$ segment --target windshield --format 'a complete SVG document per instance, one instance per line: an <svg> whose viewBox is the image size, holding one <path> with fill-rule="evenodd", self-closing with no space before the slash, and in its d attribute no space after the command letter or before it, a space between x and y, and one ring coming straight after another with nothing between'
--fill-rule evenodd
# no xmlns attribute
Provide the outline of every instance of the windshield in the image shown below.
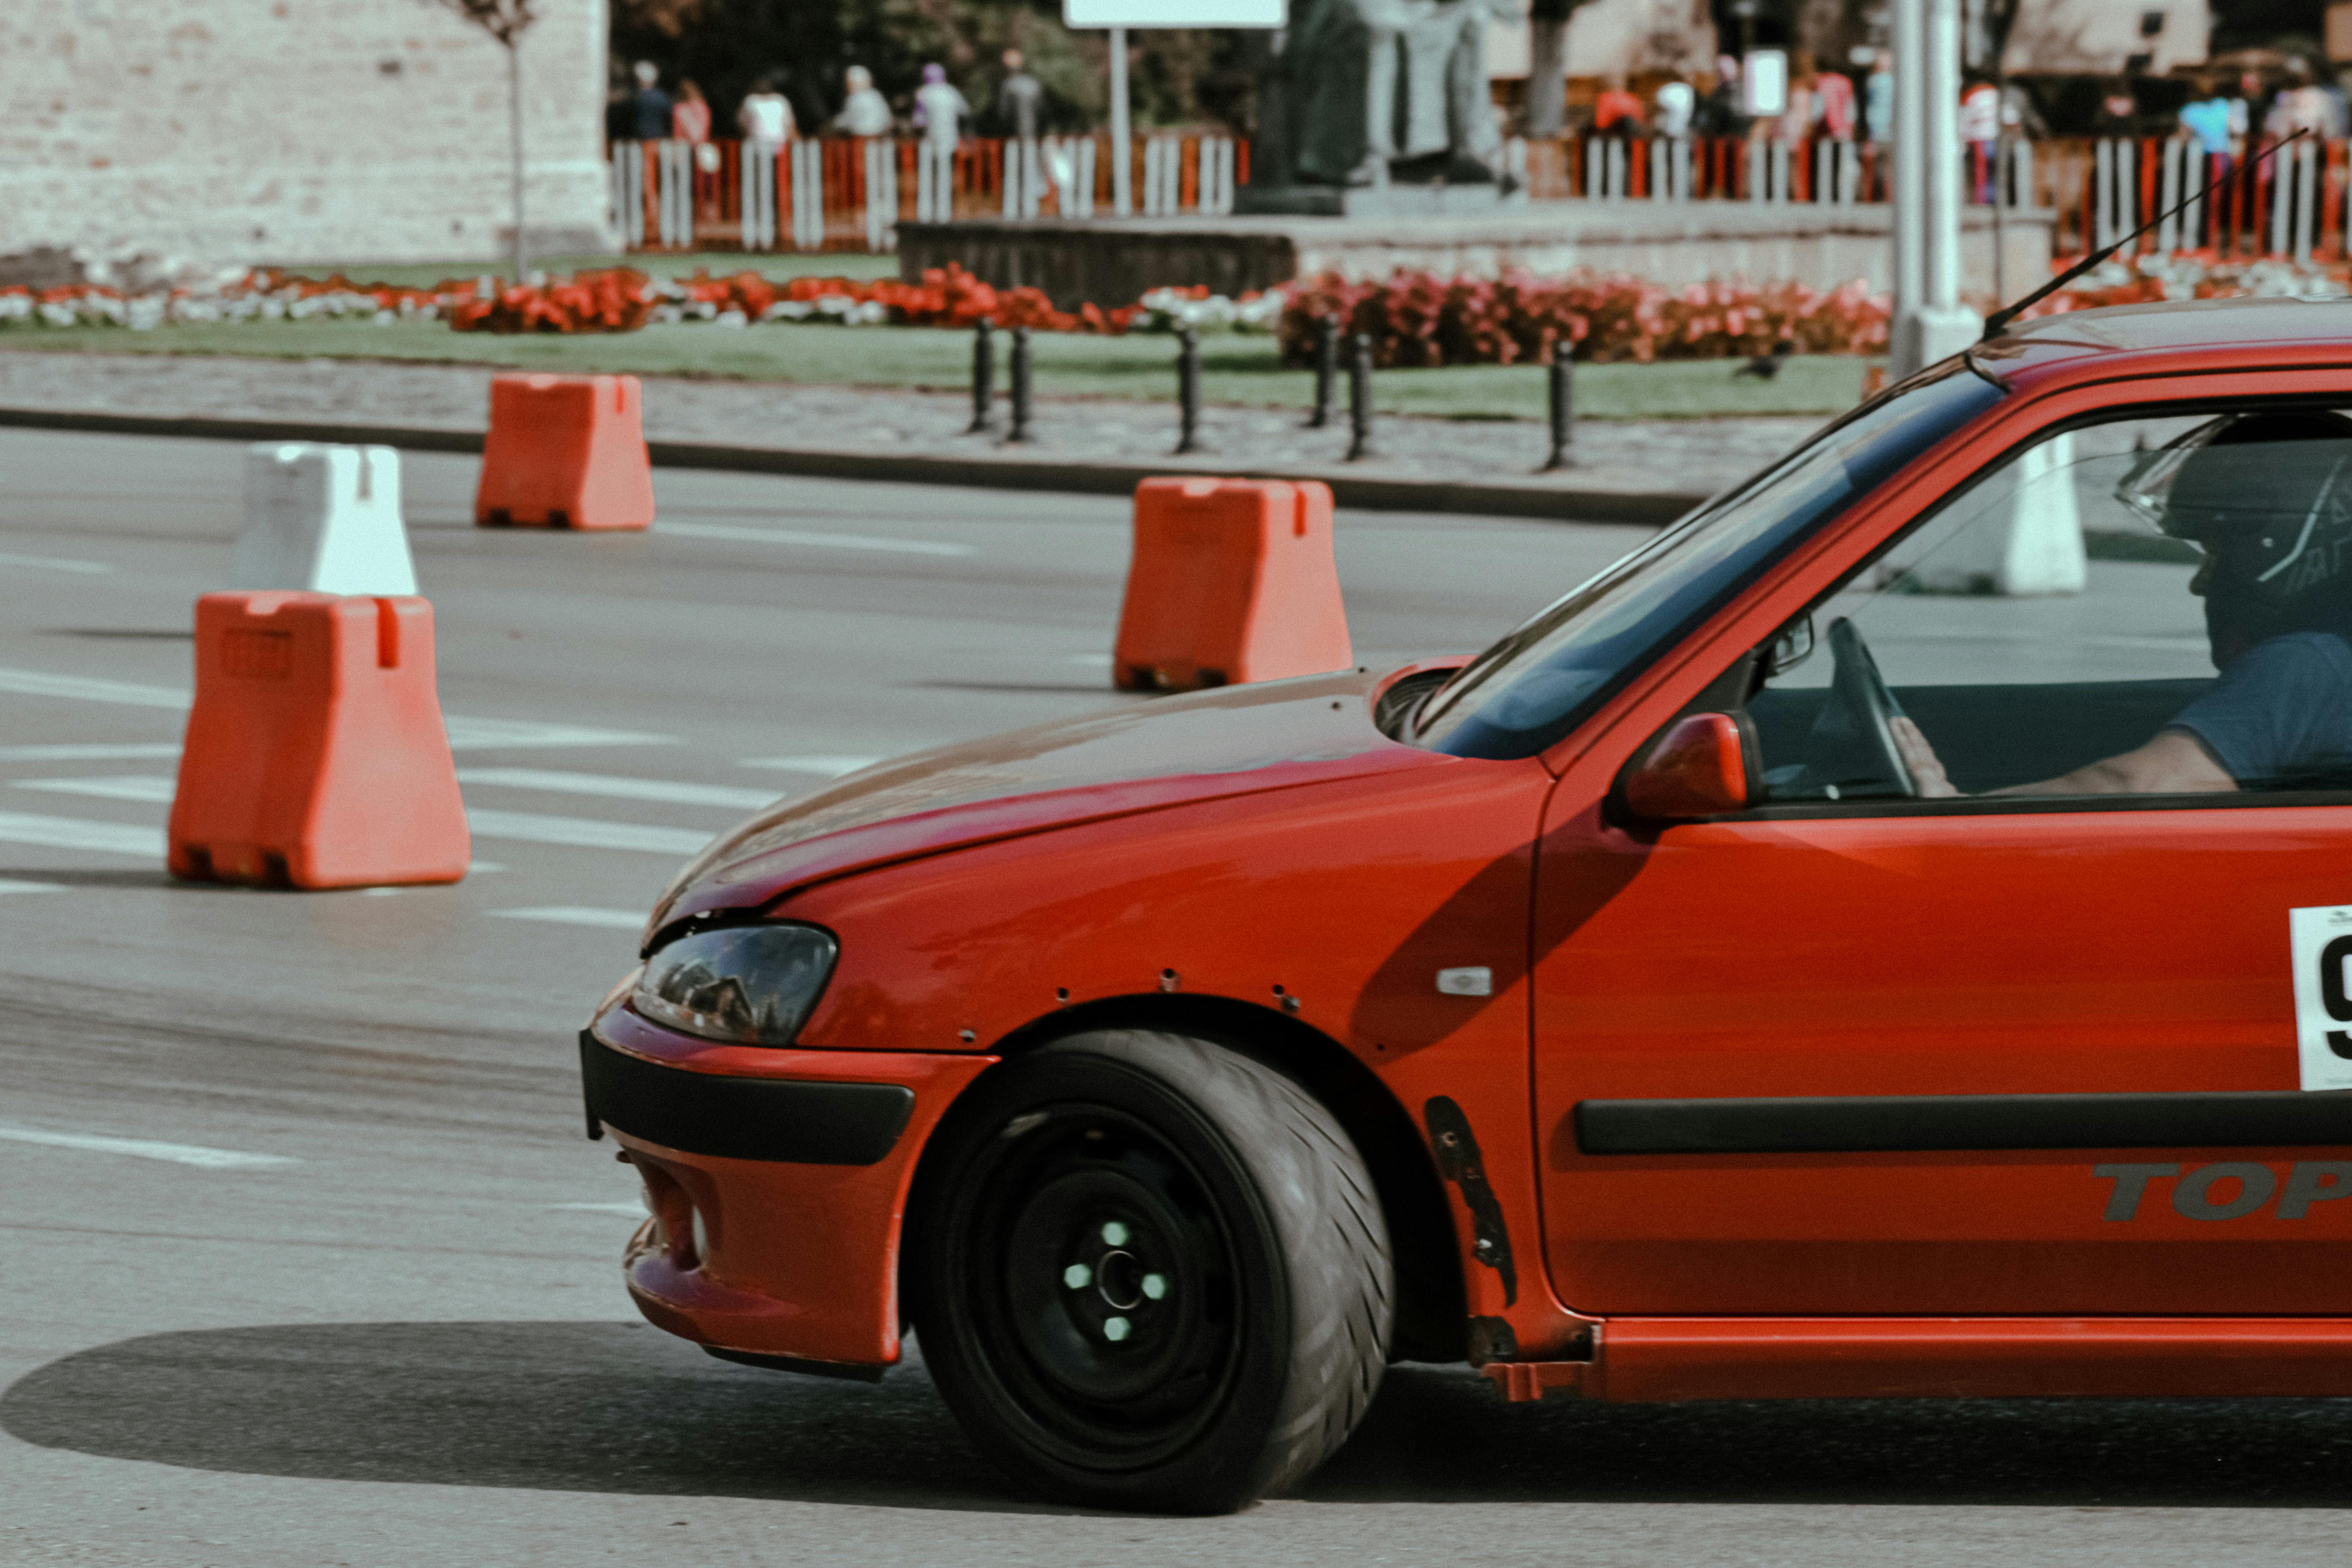
<svg viewBox="0 0 2352 1568"><path fill-rule="evenodd" d="M1927 380L1916 380L1824 429L1776 465L1681 521L1564 596L1486 650L1430 699L1414 730L1413 741L1427 749L1461 756L1504 759L1533 755L1560 739L1625 682L1657 649L1718 607L1759 570L2005 394L2002 388L1969 372L1957 357Z"/></svg>

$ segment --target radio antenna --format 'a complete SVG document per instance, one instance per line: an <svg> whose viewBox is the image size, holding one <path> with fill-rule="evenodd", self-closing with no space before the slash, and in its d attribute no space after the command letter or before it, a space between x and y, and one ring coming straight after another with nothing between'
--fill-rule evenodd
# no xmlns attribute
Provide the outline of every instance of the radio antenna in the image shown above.
<svg viewBox="0 0 2352 1568"><path fill-rule="evenodd" d="M2034 291L1987 318L1981 342L1989 342L2001 333L2021 312L2103 262L2116 253L2229 182L2242 176L2250 177L2256 167L2296 140L2311 134L2307 127L2287 136L2248 161L2240 168L2231 169L2186 199L2117 241L2091 254Z"/></svg>

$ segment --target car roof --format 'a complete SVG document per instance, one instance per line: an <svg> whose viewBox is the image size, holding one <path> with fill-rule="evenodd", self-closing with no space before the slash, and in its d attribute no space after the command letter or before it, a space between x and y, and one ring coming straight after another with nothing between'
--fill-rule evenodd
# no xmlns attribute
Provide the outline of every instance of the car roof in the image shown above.
<svg viewBox="0 0 2352 1568"><path fill-rule="evenodd" d="M2043 390L2063 383L2106 379L2117 375L2352 363L2352 299L2238 298L2134 304L2044 316L2014 324L1999 338L1969 350L1970 363L1981 373L2016 390Z"/></svg>

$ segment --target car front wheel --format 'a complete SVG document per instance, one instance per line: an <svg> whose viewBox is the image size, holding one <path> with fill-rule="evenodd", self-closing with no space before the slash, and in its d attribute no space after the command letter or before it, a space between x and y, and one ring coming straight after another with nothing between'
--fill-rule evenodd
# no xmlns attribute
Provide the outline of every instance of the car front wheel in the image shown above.
<svg viewBox="0 0 2352 1568"><path fill-rule="evenodd" d="M1394 1295L1389 1238L1369 1172L1330 1113L1285 1076L1203 1039L1139 1031L1096 1031L1051 1043L1005 1063L981 1080L941 1129L928 1160L908 1239L912 1316L926 1361L944 1397L980 1448L1027 1486L1054 1498L1091 1506L1179 1512L1225 1512L1298 1482L1340 1446L1367 1409L1385 1367Z"/></svg>

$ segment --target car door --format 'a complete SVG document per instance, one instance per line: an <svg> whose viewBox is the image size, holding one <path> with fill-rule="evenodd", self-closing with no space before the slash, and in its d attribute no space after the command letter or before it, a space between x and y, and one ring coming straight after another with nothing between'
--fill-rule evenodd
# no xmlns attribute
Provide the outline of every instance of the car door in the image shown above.
<svg viewBox="0 0 2352 1568"><path fill-rule="evenodd" d="M1840 697L1864 649L1965 791L2033 784L2141 743L2216 688L2189 548L2143 526L2118 497L2165 446L2218 415L2206 405L2111 417L2014 458L1895 543L1874 552L1694 705L1731 709L1747 734L1763 804L1702 821L1647 825L1564 784L1545 827L1534 920L1535 1100L1549 1261L1563 1300L1598 1314L2284 1314L2352 1311L2352 1104L2329 1095L2328 1025L2352 1047L2344 965L2352 940L2352 778L2208 793L1988 795L1912 800L1879 778Z"/></svg>

